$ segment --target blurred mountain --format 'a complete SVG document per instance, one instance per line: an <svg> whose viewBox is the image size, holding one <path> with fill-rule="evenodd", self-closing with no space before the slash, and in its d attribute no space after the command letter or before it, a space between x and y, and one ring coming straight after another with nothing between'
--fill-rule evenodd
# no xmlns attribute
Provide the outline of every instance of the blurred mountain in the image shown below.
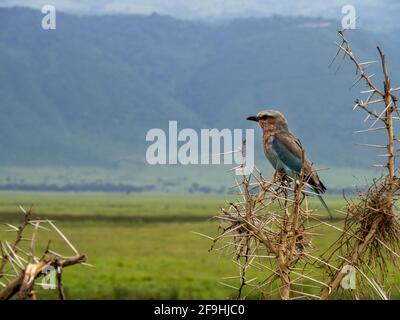
<svg viewBox="0 0 400 320"><path fill-rule="evenodd" d="M47 32L41 29L42 14L38 11L20 8L0 8L0 165L43 166L95 166L112 167L128 161L143 164L146 147L145 134L150 128L166 128L169 120L178 120L178 128L253 128L244 118L266 108L276 107L286 114L293 132L300 138L314 162L335 166L356 167L370 163L365 150L355 147L356 143L362 142L367 138L353 134L362 124L363 115L350 110L354 99L359 96L357 89L349 90L355 78L354 69L346 62L339 73L327 66L335 53L336 27L334 21L317 18L287 18L281 17L240 19L227 22L212 23L183 21L155 14L148 16L131 15L79 16L57 13L57 30ZM360 29L348 32L355 52L367 60L376 57L375 46L381 44L387 55L394 84L398 83L400 44Z"/></svg>
<svg viewBox="0 0 400 320"><path fill-rule="evenodd" d="M57 0L54 4L58 10L71 13L84 14L148 14L157 13L187 20L227 20L248 17L270 17L275 15L286 16L320 17L331 19L336 19L338 25L343 17L342 8L347 5L354 6L358 18L357 26L375 32L393 30L399 27L399 21L400 5L398 0L354 0L350 2L346 0L332 0L328 1L310 0L287 0L283 1L271 0L157 0L77 0ZM40 9L49 2L44 0L0 0L0 7L20 6Z"/></svg>

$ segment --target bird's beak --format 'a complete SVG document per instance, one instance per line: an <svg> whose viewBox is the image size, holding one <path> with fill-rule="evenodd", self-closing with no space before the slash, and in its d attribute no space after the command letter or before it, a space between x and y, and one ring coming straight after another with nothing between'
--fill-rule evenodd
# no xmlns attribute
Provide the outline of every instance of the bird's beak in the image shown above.
<svg viewBox="0 0 400 320"><path fill-rule="evenodd" d="M247 120L258 122L258 120L259 120L257 116L249 116L251 117L247 117Z"/></svg>

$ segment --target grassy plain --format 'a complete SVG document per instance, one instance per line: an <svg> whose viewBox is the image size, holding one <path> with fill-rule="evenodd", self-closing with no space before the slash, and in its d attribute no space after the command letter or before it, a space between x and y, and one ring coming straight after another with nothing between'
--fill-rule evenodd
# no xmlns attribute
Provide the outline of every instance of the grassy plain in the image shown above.
<svg viewBox="0 0 400 320"><path fill-rule="evenodd" d="M67 297L71 299L218 299L235 298L237 291L219 284L222 278L237 275L237 268L229 256L217 251L208 252L212 242L191 232L197 232L209 235L217 235L218 222L209 219L224 205L225 198L218 196L135 195L115 194L83 193L10 193L0 193L0 220L10 222L20 219L19 204L28 207L33 206L37 216L55 219L64 232L80 251L88 256L88 261L95 267L77 266L65 270L65 285ZM335 231L324 230L325 236L315 238L315 247L324 250L338 235ZM328 197L327 201L332 210L339 209L344 205L343 199ZM61 241L53 240L52 247L66 254L71 254L66 247L61 247ZM56 238L54 234L47 234L45 230L40 235L41 245L47 244L47 239ZM52 290L38 290L42 298L56 297ZM0 231L0 239L10 238L11 234ZM313 202L313 206L320 209L319 202ZM392 282L400 283L396 277Z"/></svg>

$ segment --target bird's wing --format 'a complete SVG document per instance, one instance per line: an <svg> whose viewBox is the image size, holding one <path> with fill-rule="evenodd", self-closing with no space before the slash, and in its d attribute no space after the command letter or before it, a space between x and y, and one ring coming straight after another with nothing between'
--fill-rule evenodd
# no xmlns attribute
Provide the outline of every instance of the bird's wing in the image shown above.
<svg viewBox="0 0 400 320"><path fill-rule="evenodd" d="M289 132L285 133L277 133L274 138L272 145L280 160L291 170L296 172L300 172L302 167L302 160L303 150L301 145L299 141Z"/></svg>
<svg viewBox="0 0 400 320"><path fill-rule="evenodd" d="M324 193L326 190L326 188L320 180L317 173L313 168L311 163L304 153L303 149L299 140L294 137L290 132L283 132L275 135L273 142L273 147L279 158L289 169L295 172L299 173L302 168L302 158L304 155L304 172L308 177L308 183L319 193Z"/></svg>

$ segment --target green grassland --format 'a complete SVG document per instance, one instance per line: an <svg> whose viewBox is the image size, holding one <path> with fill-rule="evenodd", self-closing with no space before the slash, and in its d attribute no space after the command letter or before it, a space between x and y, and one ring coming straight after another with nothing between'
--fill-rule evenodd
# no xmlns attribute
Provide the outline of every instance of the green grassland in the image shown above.
<svg viewBox="0 0 400 320"><path fill-rule="evenodd" d="M116 218L114 220L124 220L124 217L131 221L143 219L147 219L153 222L161 219L173 221L179 219L190 220L194 217L198 219L205 218L209 218L218 213L219 208L224 205L225 199L221 196L209 196L211 195L198 196L182 195L184 196L164 195L160 196L137 194L130 195L109 193L35 193L13 192L4 192L0 194L0 214L7 215L14 214L19 205L26 207L32 207L38 216L47 216L63 218L67 217L73 220L89 219L98 221L106 217ZM226 199L232 199L231 195Z"/></svg>
<svg viewBox="0 0 400 320"><path fill-rule="evenodd" d="M219 283L225 277L237 275L237 267L226 252L215 251L209 252L211 241L192 232L198 232L212 236L218 233L218 222L209 219L223 206L226 199L220 196L143 196L115 194L33 193L0 193L0 221L16 221L22 216L18 208L19 204L29 207L33 205L36 215L58 220L58 224L80 252L87 255L89 263L95 266L77 266L66 269L64 278L66 292L68 299L227 299L236 297L236 291ZM67 255L72 254L52 232L42 231L40 235L41 246L47 245L47 239L52 239L51 247L56 251ZM337 232L324 229L324 237L316 237L314 243L317 253L327 247L338 236ZM343 200L336 198L327 198L328 205L333 209L341 209L344 204ZM43 298L56 298L55 290L43 290L38 287L38 295ZM1 227L0 239L10 238L13 234L4 232ZM312 202L315 208L320 208L318 202ZM392 282L398 284L397 278L393 277ZM264 274L256 274L261 278Z"/></svg>

